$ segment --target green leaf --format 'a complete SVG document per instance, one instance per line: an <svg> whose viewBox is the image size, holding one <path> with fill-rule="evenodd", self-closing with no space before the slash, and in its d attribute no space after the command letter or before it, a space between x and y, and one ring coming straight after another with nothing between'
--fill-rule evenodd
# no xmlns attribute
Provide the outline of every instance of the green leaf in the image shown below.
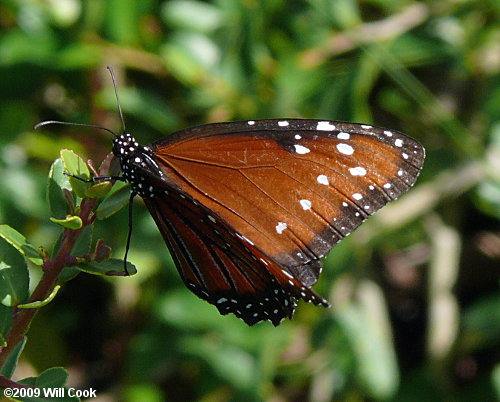
<svg viewBox="0 0 500 402"><path fill-rule="evenodd" d="M21 267L13 267L0 260L0 303L7 307L12 307L20 302L25 300L27 296L27 287L23 286L26 282L18 274ZM24 267L22 267L23 270L27 268L23 258Z"/></svg>
<svg viewBox="0 0 500 402"><path fill-rule="evenodd" d="M184 0L175 0L164 3L161 14L165 22L174 27L178 27L192 31L196 31L208 33L213 31L219 27L222 21L222 17L220 9L213 5L202 1Z"/></svg>
<svg viewBox="0 0 500 402"><path fill-rule="evenodd" d="M492 375L492 381L493 385L496 395L497 400L500 400L500 364L496 364L496 365L493 370Z"/></svg>
<svg viewBox="0 0 500 402"><path fill-rule="evenodd" d="M27 338L23 336L23 338L15 347L11 352L0 371L0 374L5 376L10 379L14 371L17 366L18 360L23 350L26 343Z"/></svg>
<svg viewBox="0 0 500 402"><path fill-rule="evenodd" d="M13 308L7 307L1 304L0 305L0 335L2 336L3 340L4 341L5 341L5 337L7 333L10 329L12 324L13 310Z"/></svg>
<svg viewBox="0 0 500 402"><path fill-rule="evenodd" d="M163 394L160 386L153 384L139 384L135 383L127 386L123 393L123 400L126 401L156 402L160 402L164 401Z"/></svg>
<svg viewBox="0 0 500 402"><path fill-rule="evenodd" d="M20 253L8 243L3 238L0 242L0 303L7 307L11 307L21 302L23 302L28 298L29 278L26 261Z"/></svg>
<svg viewBox="0 0 500 402"><path fill-rule="evenodd" d="M37 377L29 377L19 381L19 383L42 389L48 389L61 388L67 383L68 373L63 367L55 367L46 370ZM59 402L73 402L81 400L76 397L69 397L66 388L65 396L51 399L42 396L38 398L24 398L19 400L30 402L38 402L52 400Z"/></svg>
<svg viewBox="0 0 500 402"><path fill-rule="evenodd" d="M256 362L253 356L239 348L224 342L214 342L208 338L202 339L198 337L193 336L184 338L181 344L181 349L188 354L198 356L207 362L211 367L224 381L229 383L242 390L250 389L256 381Z"/></svg>
<svg viewBox="0 0 500 402"><path fill-rule="evenodd" d="M62 270L62 271L58 278L59 283L60 282L66 282L74 278L81 272L78 268L74 267L67 267Z"/></svg>
<svg viewBox="0 0 500 402"><path fill-rule="evenodd" d="M24 379L19 381L20 383L36 387L60 387L64 386L67 380L68 376L68 372L64 368L60 367L53 367L55 368L50 368L41 373L38 377L28 377Z"/></svg>
<svg viewBox="0 0 500 402"><path fill-rule="evenodd" d="M378 321L378 314L372 314L365 306L357 305L350 305L339 309L335 316L338 322L352 345L351 349L354 351L356 359L360 379L369 394L376 399L386 399L392 395L396 391L398 384L398 370L396 358L390 335L384 332L385 324Z"/></svg>
<svg viewBox="0 0 500 402"><path fill-rule="evenodd" d="M95 68L97 60L101 57L102 52L102 48L95 43L85 42L83 43L68 43L65 47L60 49L57 62L58 66L61 70L75 70L73 69L83 70L89 68Z"/></svg>
<svg viewBox="0 0 500 402"><path fill-rule="evenodd" d="M180 329L189 331L196 330L200 330L213 329L220 325L226 325L223 321L218 320L219 316L219 312L207 303L199 303L197 299L192 297L192 295L183 290L174 290L162 295L155 304L155 315L168 324ZM226 321L231 318L223 318Z"/></svg>
<svg viewBox="0 0 500 402"><path fill-rule="evenodd" d="M470 348L481 348L485 345L494 345L500 342L500 294L493 294L482 298L473 304L464 311L463 320L464 339Z"/></svg>
<svg viewBox="0 0 500 402"><path fill-rule="evenodd" d="M14 229L7 225L3 224L4 225L0 225L0 237L1 237L15 248L22 254L32 262L37 265L42 265L42 260L40 257L38 249L34 246L27 242L26 238L22 234L18 232Z"/></svg>
<svg viewBox="0 0 500 402"><path fill-rule="evenodd" d="M109 260L102 262L93 261L89 262L85 262L78 264L77 268L85 272L92 274L110 276L124 276L135 275L137 271L136 267L131 263L127 261L127 271L125 271L124 265L124 261L119 259L109 259Z"/></svg>
<svg viewBox="0 0 500 402"><path fill-rule="evenodd" d="M47 198L51 212L51 215L59 219L63 218L69 213L68 203L64 196L63 189L71 189L71 186L69 185L68 176L64 175L64 166L62 160L59 158L54 161L51 167L49 174L49 178L47 188Z"/></svg>
<svg viewBox="0 0 500 402"><path fill-rule="evenodd" d="M138 44L140 39L139 31L140 23L140 2L133 0L108 0L106 3L105 22L106 31L115 43L126 45Z"/></svg>
<svg viewBox="0 0 500 402"><path fill-rule="evenodd" d="M67 149L63 149L60 153L64 166L65 172L75 176L75 177L69 177L69 181L73 190L77 195L79 197L84 199L86 191L90 186L90 184L83 181L82 180L87 180L90 178L90 173L86 164L81 158L72 151ZM81 180L78 179L76 177L80 178Z"/></svg>
<svg viewBox="0 0 500 402"><path fill-rule="evenodd" d="M81 229L83 225L82 219L79 216L69 215L64 219L58 219L51 217L50 220L55 223L65 228L76 230Z"/></svg>
<svg viewBox="0 0 500 402"><path fill-rule="evenodd" d="M174 76L186 84L195 85L200 82L208 76L210 71L215 67L220 57L220 50L209 37L192 32L188 32L182 31L170 36L169 42L162 47L161 56Z"/></svg>
<svg viewBox="0 0 500 402"><path fill-rule="evenodd" d="M71 255L78 257L80 257L90 253L93 235L93 224L85 227L79 235L71 252Z"/></svg>
<svg viewBox="0 0 500 402"><path fill-rule="evenodd" d="M106 196L110 191L112 187L113 186L111 182L107 181L106 182L102 182L94 185L87 189L86 193L86 197L91 198L102 198Z"/></svg>
<svg viewBox="0 0 500 402"><path fill-rule="evenodd" d="M23 304L19 304L17 307L20 309L27 309L40 308L46 305L52 301L54 299L58 292L61 287L60 285L56 285L52 291L44 300L27 303Z"/></svg>
<svg viewBox="0 0 500 402"><path fill-rule="evenodd" d="M65 231L61 230L58 236L58 237L53 244L52 249L50 253L51 258L54 259L57 254L58 253L62 243L62 241L64 237L64 232Z"/></svg>
<svg viewBox="0 0 500 402"><path fill-rule="evenodd" d="M112 191L107 198L104 199L99 206L96 211L96 215L98 220L103 220L108 218L117 212L125 206L129 201L131 192L129 184L116 183Z"/></svg>
<svg viewBox="0 0 500 402"><path fill-rule="evenodd" d="M50 170L49 175L61 189L66 189L71 191L71 186L69 182L69 177L63 173L65 172L64 164L61 158L57 158L53 163Z"/></svg>
<svg viewBox="0 0 500 402"><path fill-rule="evenodd" d="M142 121L149 126L161 132L167 131L171 131L172 127L178 127L179 123L179 119L172 109L170 105L165 99L150 92L137 89L125 88L120 88L120 99L123 110L127 115L134 116L137 120ZM110 89L101 93L99 98L102 98L103 103L114 109L116 104L115 92ZM115 168L111 175L117 175ZM117 161L115 156L114 161L115 166Z"/></svg>

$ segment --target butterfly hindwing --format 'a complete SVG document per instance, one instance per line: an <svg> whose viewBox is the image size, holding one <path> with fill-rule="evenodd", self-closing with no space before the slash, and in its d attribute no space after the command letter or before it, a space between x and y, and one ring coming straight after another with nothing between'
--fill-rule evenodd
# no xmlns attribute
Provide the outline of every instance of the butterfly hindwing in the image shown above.
<svg viewBox="0 0 500 402"><path fill-rule="evenodd" d="M292 318L298 298L327 306L328 303L290 274L268 258L212 213L189 197L175 190L167 189L158 192L154 197L145 198L145 202L160 230L170 250L182 279L188 288L201 298L216 306L221 314L233 313L250 325L263 320L269 320L277 326L285 317Z"/></svg>

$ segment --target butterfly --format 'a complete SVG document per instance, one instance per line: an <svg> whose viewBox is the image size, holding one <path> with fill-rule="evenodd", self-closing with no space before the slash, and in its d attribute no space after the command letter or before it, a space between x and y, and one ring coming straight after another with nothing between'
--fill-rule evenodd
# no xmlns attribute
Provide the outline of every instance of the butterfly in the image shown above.
<svg viewBox="0 0 500 402"><path fill-rule="evenodd" d="M114 178L131 184L131 199L137 195L141 197L165 240L180 275L187 288L200 298L214 305L222 315L232 313L250 325L267 319L277 327L286 317L292 318L299 299L326 307L330 304L311 289L320 276L324 257L336 243L348 235L372 214L407 191L415 182L423 165L425 150L417 141L399 132L369 125L327 120L297 119L270 119L208 124L176 132L148 146L143 146L123 127L123 133L114 137L112 150L120 165L122 176ZM93 181L106 180L110 177L95 177ZM117 97L116 83L110 68Z"/></svg>

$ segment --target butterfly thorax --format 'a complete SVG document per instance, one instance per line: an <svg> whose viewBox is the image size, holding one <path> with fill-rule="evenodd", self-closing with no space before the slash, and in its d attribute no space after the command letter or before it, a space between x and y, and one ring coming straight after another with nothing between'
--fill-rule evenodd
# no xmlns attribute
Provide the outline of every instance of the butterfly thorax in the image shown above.
<svg viewBox="0 0 500 402"><path fill-rule="evenodd" d="M131 134L125 133L113 139L113 153L119 159L124 180L131 184L132 192L144 198L153 198L155 195L154 187L150 181L154 177L162 178L164 176L163 172L155 160L152 150L149 147L140 145Z"/></svg>

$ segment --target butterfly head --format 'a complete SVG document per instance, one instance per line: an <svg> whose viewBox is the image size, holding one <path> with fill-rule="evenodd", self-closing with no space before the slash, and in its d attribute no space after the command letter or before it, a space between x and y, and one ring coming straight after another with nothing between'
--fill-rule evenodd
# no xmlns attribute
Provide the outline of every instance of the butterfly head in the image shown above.
<svg viewBox="0 0 500 402"><path fill-rule="evenodd" d="M128 157L132 154L137 151L137 149L141 147L140 145L131 134L127 133L122 134L117 136L113 139L113 152L116 157L120 159L123 159Z"/></svg>

